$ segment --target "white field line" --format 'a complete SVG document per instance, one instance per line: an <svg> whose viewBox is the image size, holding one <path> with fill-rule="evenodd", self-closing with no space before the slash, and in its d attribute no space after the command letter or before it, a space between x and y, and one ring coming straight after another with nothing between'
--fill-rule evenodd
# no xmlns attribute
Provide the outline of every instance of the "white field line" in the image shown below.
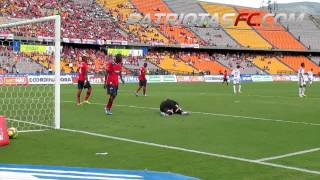
<svg viewBox="0 0 320 180"><path fill-rule="evenodd" d="M48 129L44 129L40 130L25 130L19 131L18 129L18 133L23 133L36 132L40 132L50 130Z"/></svg>
<svg viewBox="0 0 320 180"><path fill-rule="evenodd" d="M263 121L267 121L284 123L297 124L309 125L314 126L320 126L320 124L316 123L312 123L299 121L294 121L284 120L278 119L264 118L249 116L234 115L217 113L199 112L189 111L190 113L197 114L207 115L223 117L239 118L243 119L247 119ZM159 108L145 107L141 106L127 105L117 105L117 104L113 106L126 107L140 109L158 110L159 112ZM99 103L92 103L90 104L97 105L103 105L105 104ZM65 103L74 103L76 102L70 101L62 101Z"/></svg>
<svg viewBox="0 0 320 180"><path fill-rule="evenodd" d="M247 94L241 94L242 98L243 96L252 97L270 98L274 98L291 99L299 99L299 97L297 96L275 96L269 95L271 96L265 95ZM192 94L207 95L224 96L236 96L233 94L234 93L230 91L230 93L226 93L208 92L194 92L191 91L187 92L184 93L188 93ZM119 90L119 92L130 93L128 94L132 94L136 93L134 91L126 90ZM307 98L304 99L315 100L320 100L320 97L309 97ZM169 91L161 91L164 92L171 92Z"/></svg>
<svg viewBox="0 0 320 180"><path fill-rule="evenodd" d="M30 122L21 120L14 119L10 118L5 118L8 120L16 122L24 123L37 126L49 128L47 129L53 129L54 127L53 126L45 125L37 123Z"/></svg>
<svg viewBox="0 0 320 180"><path fill-rule="evenodd" d="M153 143L135 140L119 137L95 133L79 130L68 129L64 128L59 128L61 129L56 129L59 130L69 132L79 133L88 135L110 139L127 142L146 145L165 149L169 149L174 150L186 152L203 155L227 159L240 161L249 163L262 165L280 168L298 171L311 174L315 174L320 175L320 171L311 170L307 169L294 167L271 163L254 160L238 157L220 154L214 153L205 152L201 151L184 148L172 146ZM31 123L19 120L14 120L17 121L27 123ZM41 126L48 127L45 125L43 125L37 124Z"/></svg>
<svg viewBox="0 0 320 180"><path fill-rule="evenodd" d="M314 149L310 149L302 151L295 152L282 155L281 155L270 157L258 159L255 161L261 162L273 160L278 159L289 157L300 155L309 153L313 152L320 151L320 148L312 148Z"/></svg>
<svg viewBox="0 0 320 180"><path fill-rule="evenodd" d="M298 171L311 174L315 174L320 175L320 171L311 170L307 169L288 166L277 164L266 162L264 162L238 157L226 155L214 153L205 152L196 150L179 147L172 146L153 143L124 138L120 137L112 136L101 134L95 133L79 130L77 130L62 128L59 130L70 132L78 133L99 137L115 140L133 143L138 144L146 145L160 148L173 150L192 153L197 154L203 155L220 158L232 160L236 160L238 161L267 166Z"/></svg>

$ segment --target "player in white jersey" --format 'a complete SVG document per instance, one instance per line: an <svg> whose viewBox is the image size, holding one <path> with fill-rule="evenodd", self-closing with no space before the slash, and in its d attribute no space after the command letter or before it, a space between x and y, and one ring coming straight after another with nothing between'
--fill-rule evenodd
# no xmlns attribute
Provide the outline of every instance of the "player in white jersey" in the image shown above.
<svg viewBox="0 0 320 180"><path fill-rule="evenodd" d="M304 72L305 74L304 70L305 64L303 63L301 63L301 66L298 71L298 75L299 91L299 97L304 97L305 95L306 82L304 78Z"/></svg>
<svg viewBox="0 0 320 180"><path fill-rule="evenodd" d="M311 70L307 72L308 76L309 87L311 87L311 86L313 82L313 70L311 67Z"/></svg>
<svg viewBox="0 0 320 180"><path fill-rule="evenodd" d="M240 67L241 66L237 65L236 69L233 70L231 74L232 74L233 78L233 86L235 95L237 93L241 93L241 85L240 83L241 79L240 74L241 76Z"/></svg>

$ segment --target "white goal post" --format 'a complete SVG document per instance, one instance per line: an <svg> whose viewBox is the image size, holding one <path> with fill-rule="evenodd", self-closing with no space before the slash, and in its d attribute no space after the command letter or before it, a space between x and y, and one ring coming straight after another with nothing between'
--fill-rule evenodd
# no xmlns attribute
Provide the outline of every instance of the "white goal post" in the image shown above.
<svg viewBox="0 0 320 180"><path fill-rule="evenodd" d="M61 40L61 19L60 15L56 15L52 16L46 17L32 19L24 20L20 20L16 22L1 24L0 25L0 30L4 28L9 28L38 23L43 23L47 22L54 21L54 75L55 73L54 78L55 79L54 86L54 110L52 110L54 114L54 123L51 125L43 125L49 127L51 127L57 129L61 128L60 127L60 62ZM29 124L37 124L36 122L32 122Z"/></svg>

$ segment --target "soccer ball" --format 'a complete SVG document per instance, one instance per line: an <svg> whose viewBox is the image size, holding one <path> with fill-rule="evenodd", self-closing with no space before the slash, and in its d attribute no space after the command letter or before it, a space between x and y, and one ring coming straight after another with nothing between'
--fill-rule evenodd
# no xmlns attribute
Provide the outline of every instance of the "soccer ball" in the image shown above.
<svg viewBox="0 0 320 180"><path fill-rule="evenodd" d="M10 139L14 139L17 138L18 134L18 132L16 128L12 127L7 129L8 135Z"/></svg>

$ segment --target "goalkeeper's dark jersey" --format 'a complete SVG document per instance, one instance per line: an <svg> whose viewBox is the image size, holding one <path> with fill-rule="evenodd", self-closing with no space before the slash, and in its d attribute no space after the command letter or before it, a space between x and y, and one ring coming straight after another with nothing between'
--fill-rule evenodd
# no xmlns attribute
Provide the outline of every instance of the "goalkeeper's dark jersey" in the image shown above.
<svg viewBox="0 0 320 180"><path fill-rule="evenodd" d="M169 99L167 99L161 103L160 106L160 111L162 112L166 112L171 109L173 109L174 113L175 112L179 106L179 105L176 101ZM178 104L178 107L177 106Z"/></svg>

